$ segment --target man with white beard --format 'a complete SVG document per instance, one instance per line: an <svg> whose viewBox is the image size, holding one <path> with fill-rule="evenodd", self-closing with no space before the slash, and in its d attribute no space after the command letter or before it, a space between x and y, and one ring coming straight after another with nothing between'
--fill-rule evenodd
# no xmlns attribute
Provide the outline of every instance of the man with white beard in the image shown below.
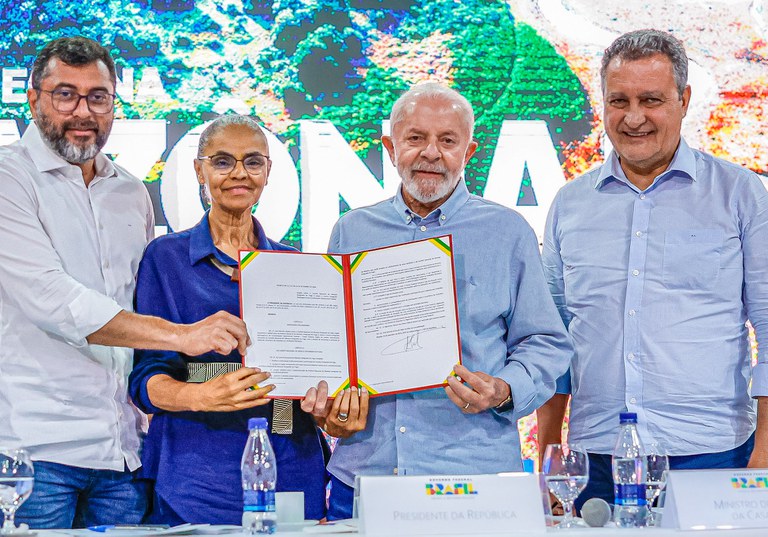
<svg viewBox="0 0 768 537"><path fill-rule="evenodd" d="M211 350L226 354L237 348L244 354L248 336L241 320L222 311L189 326L131 313L136 270L146 243L152 237L154 222L152 205L144 185L100 152L110 133L114 117L115 66L107 50L89 38L61 38L46 44L35 61L27 95L35 124L28 127L20 141L0 149L0 395L0 446L27 448L36 470L34 492L15 517L35 528L83 527L92 525L141 522L146 508L146 494L132 476L139 465L139 435L144 419L128 399L126 383L133 361L132 348L174 350L195 356Z"/></svg>
<svg viewBox="0 0 768 537"><path fill-rule="evenodd" d="M470 103L456 91L433 82L415 86L396 101L391 112L391 135L381 139L403 182L394 198L346 213L334 227L329 247L331 253L347 253L451 234L456 273L463 365L456 365L446 388L379 397L369 401L366 391L345 391L330 410L325 386L310 390L301 408L314 413L330 434L341 437L328 466L333 478L328 519L351 517L354 478L359 475L467 474L522 470L517 420L532 412L553 394L557 376L566 370L573 350L546 287L535 234L519 213L469 193L462 178L465 166L478 147L473 138L474 115Z"/></svg>

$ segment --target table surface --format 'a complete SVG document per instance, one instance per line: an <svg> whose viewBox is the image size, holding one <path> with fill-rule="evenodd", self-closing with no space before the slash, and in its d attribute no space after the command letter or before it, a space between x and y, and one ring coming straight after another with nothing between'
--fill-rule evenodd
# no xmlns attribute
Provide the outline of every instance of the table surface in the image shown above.
<svg viewBox="0 0 768 537"><path fill-rule="evenodd" d="M575 537L629 537L635 535L643 535L647 537L679 537L687 535L694 537L723 537L732 535L736 537L768 537L768 529L742 529L685 531L657 528L644 528L620 529L615 527L601 528L579 528L564 530L559 530L555 527L546 529L546 535L560 534ZM321 529L316 527L314 531L286 532L278 531L277 535L288 537L308 537L312 535L333 536L345 537L356 534L352 532L339 532L330 524ZM98 533L87 530L39 530L33 533L40 537L95 537ZM229 536L242 537L246 533L221 533L217 532L214 525L209 532L203 528L192 534L184 535L219 536ZM488 535L502 535L518 537L541 536L543 533L527 532L521 532L511 529ZM475 537L475 534L457 534L457 537ZM395 535L391 533L391 537L408 537L403 533ZM111 534L119 536L123 532ZM386 534L381 534L382 537L390 537ZM152 535L148 531L145 535Z"/></svg>

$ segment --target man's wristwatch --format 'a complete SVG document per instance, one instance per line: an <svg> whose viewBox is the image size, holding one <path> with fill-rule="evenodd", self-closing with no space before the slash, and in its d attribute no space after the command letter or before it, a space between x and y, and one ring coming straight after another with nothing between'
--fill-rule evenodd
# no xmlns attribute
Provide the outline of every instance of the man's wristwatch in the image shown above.
<svg viewBox="0 0 768 537"><path fill-rule="evenodd" d="M510 393L507 398L497 405L498 406L493 407L494 410L499 411L504 411L509 409L512 405L512 396L511 391L510 389Z"/></svg>

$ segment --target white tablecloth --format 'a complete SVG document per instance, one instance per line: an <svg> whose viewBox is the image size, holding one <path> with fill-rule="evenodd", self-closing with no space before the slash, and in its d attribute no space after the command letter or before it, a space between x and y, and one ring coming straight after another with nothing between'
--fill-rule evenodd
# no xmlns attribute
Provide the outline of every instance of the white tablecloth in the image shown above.
<svg viewBox="0 0 768 537"><path fill-rule="evenodd" d="M728 536L741 537L768 537L768 529L716 530L701 530L693 532L655 528L621 529L620 528L592 528L561 530L554 528L547 528L547 535L555 535L559 534L565 537L630 537L634 536L657 537L724 537ZM39 530L36 532L37 537L94 537L115 536L115 533L101 534L87 530ZM320 535L330 537L347 537L357 535L353 533L339 533L333 531L333 526L329 526L320 531L286 532L277 531L280 537L309 537L315 535ZM511 529L495 534L485 534L512 537L528 537L541 536L541 533L524 533ZM245 533L217 533L214 526L212 532L203 530L193 535L210 536L208 537L225 535L233 537L244 537ZM477 537L477 534L462 534L455 537ZM407 534L394 534L390 537L408 537Z"/></svg>

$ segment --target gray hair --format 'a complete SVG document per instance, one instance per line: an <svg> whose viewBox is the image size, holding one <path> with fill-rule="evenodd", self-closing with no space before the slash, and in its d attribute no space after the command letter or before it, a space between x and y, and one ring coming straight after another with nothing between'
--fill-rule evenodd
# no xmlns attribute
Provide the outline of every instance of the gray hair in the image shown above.
<svg viewBox="0 0 768 537"><path fill-rule="evenodd" d="M253 116L234 114L226 114L218 117L205 128L200 136L198 144L198 157L202 156L209 143L211 138L227 127L233 125L241 125L250 128L253 132L266 140L266 137L257 120Z"/></svg>
<svg viewBox="0 0 768 537"><path fill-rule="evenodd" d="M395 125L403 120L406 112L407 106L418 99L441 100L446 100L458 107L469 129L470 139L472 138L474 130L474 112L472 106L467 99L456 90L435 82L428 82L415 85L400 96L393 105L390 116L390 120L391 130L394 130Z"/></svg>
<svg viewBox="0 0 768 537"><path fill-rule="evenodd" d="M668 33L652 29L643 29L626 33L617 38L604 52L600 70L602 90L605 91L605 78L608 65L615 58L631 61L649 57L656 54L664 54L670 61L673 68L674 77L678 92L681 98L687 85L688 73L688 59L682 42Z"/></svg>

